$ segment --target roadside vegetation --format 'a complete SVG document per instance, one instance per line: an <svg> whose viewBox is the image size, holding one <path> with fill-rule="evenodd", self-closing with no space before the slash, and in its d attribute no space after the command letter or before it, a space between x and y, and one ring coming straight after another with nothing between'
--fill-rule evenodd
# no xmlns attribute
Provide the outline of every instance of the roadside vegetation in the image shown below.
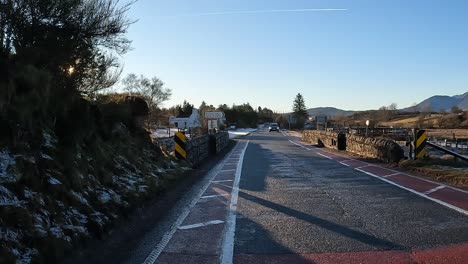
<svg viewBox="0 0 468 264"><path fill-rule="evenodd" d="M154 145L144 125L151 111L170 96L170 91L162 89L160 80L141 78L135 81L141 86L133 87L127 94L102 93L116 83L121 69L117 58L129 49L131 43L124 35L132 22L125 14L131 5L107 0L74 1L62 0L47 1L0 0L0 263L53 263L71 250L84 244L89 238L105 236L117 219L130 213L145 201L165 190L180 179L189 169L183 164L177 164Z"/></svg>

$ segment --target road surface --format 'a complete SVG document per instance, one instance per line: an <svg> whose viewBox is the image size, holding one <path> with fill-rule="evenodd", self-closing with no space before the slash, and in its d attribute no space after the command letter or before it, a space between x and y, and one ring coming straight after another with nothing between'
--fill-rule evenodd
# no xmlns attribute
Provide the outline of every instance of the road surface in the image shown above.
<svg viewBox="0 0 468 264"><path fill-rule="evenodd" d="M241 139L231 153L207 175L203 183L199 184L190 196L184 199L185 205L178 205L164 231L157 234L149 234L137 248L131 249L125 258L116 261L123 263L468 263L468 194L448 187L406 176L400 173L344 156L338 156L310 146L306 146L284 133L270 132L262 130Z"/></svg>

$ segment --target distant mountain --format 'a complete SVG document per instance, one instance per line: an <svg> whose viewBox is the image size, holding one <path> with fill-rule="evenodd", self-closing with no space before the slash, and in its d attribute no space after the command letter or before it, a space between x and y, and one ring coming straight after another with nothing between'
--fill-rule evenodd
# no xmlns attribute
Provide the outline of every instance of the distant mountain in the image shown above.
<svg viewBox="0 0 468 264"><path fill-rule="evenodd" d="M449 96L445 96L439 95L433 96L425 100L414 106L408 107L400 110L405 111L450 111L452 107L457 106L461 109L466 110L468 109L468 92L461 95Z"/></svg>
<svg viewBox="0 0 468 264"><path fill-rule="evenodd" d="M333 107L319 107L315 108L312 108L307 110L308 113L310 117L317 116L349 116L356 112L355 111L351 111L338 109Z"/></svg>

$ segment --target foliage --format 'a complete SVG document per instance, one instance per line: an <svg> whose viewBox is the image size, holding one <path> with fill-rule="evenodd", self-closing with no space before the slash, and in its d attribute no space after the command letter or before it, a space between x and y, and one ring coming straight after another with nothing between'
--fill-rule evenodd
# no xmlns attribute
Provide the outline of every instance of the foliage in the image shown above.
<svg viewBox="0 0 468 264"><path fill-rule="evenodd" d="M184 100L183 104L182 105L178 105L176 106L177 112L177 117L183 117L181 118L189 117L192 113L194 106L194 105L189 103L188 101Z"/></svg>
<svg viewBox="0 0 468 264"><path fill-rule="evenodd" d="M132 73L122 80L124 86L124 90L132 94L140 95L146 100L148 104L151 109L155 109L160 106L163 102L168 100L173 92L168 88L163 88L164 84L161 80L156 77L150 79L142 75L138 76Z"/></svg>
<svg viewBox="0 0 468 264"><path fill-rule="evenodd" d="M123 36L131 22L125 16L130 4L121 5L118 1L110 0L90 0L86 1L72 0L0 0L0 52L1 60L6 60L12 63L30 64L53 75L54 83L62 89L68 89L77 90L87 95L91 95L96 91L113 85L117 80L119 71L115 54L124 54L129 48L130 41Z"/></svg>
<svg viewBox="0 0 468 264"><path fill-rule="evenodd" d="M295 98L293 104L293 115L295 118L297 127L301 128L308 117L307 109L306 108L305 101L302 95L303 94L298 93Z"/></svg>
<svg viewBox="0 0 468 264"><path fill-rule="evenodd" d="M253 128L257 127L258 119L258 114L252 107L249 103L245 103L241 105L234 105L230 107L225 104L218 106L218 110L225 112L226 119L229 124L235 124L237 127L242 128L250 127Z"/></svg>

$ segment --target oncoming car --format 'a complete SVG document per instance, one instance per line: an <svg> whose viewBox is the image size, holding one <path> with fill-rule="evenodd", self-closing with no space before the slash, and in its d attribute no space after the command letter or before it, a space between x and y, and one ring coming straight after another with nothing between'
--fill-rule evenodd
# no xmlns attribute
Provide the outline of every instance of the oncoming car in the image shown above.
<svg viewBox="0 0 468 264"><path fill-rule="evenodd" d="M269 126L269 132L274 131L275 131L279 132L279 127L277 123L271 123Z"/></svg>

